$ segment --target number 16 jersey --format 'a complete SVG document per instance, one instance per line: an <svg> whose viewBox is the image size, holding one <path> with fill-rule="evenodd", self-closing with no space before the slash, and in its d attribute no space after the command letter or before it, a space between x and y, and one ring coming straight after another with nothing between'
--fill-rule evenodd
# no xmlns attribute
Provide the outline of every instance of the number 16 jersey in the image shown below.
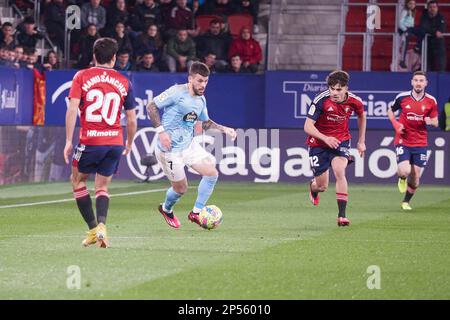
<svg viewBox="0 0 450 320"><path fill-rule="evenodd" d="M122 106L127 110L133 109L134 98L131 84L127 78L113 69L101 67L93 67L77 72L74 76L69 94L69 98L73 98L80 99L80 144L89 145L123 145L123 134L120 122Z"/></svg>

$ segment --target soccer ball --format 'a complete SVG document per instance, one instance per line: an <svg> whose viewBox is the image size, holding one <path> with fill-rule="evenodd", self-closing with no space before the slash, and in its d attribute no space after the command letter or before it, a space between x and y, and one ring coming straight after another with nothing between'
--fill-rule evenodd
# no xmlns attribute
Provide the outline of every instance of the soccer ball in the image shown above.
<svg viewBox="0 0 450 320"><path fill-rule="evenodd" d="M205 206L199 214L199 219L201 228L208 229L208 230L216 228L220 225L223 219L223 215L221 209L214 205L207 205L209 206Z"/></svg>

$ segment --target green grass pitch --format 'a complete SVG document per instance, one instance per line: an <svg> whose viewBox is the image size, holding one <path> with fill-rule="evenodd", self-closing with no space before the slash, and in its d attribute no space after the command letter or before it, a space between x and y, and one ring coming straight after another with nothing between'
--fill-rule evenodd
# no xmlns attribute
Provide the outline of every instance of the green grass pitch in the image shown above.
<svg viewBox="0 0 450 320"><path fill-rule="evenodd" d="M450 187L422 186L411 202L414 211L405 213L399 208L402 197L395 185L350 185L348 214L353 224L347 228L338 228L335 221L337 207L333 187L322 195L320 207L313 207L307 197L308 184L260 184L219 182L209 203L220 207L224 215L223 224L216 230L203 230L186 219L196 196L196 180L175 208L183 226L176 231L166 224L156 208L163 199L168 182L141 184L132 182L113 181L109 194L122 195L111 197L107 224L112 248L105 250L94 247L82 248L81 243L86 227L71 196L69 183L56 183L0 187L0 299L371 299L450 299ZM70 265L80 269L80 289L72 288L74 283ZM52 203L20 207L4 207L10 205L43 201L56 201ZM376 283L380 288L368 289ZM138 193L146 190L155 190L147 193ZM372 268L379 268L375 275Z"/></svg>

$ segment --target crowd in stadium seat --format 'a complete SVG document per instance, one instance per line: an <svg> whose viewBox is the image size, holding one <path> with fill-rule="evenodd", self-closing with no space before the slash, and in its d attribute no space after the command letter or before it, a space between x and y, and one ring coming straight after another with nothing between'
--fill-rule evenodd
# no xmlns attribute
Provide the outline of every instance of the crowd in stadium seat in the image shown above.
<svg viewBox="0 0 450 320"><path fill-rule="evenodd" d="M31 18L26 4L18 3L20 9L28 10L28 15L15 29L10 22L3 23L0 35L0 65L20 67L35 65L39 70L49 69L37 63L36 42L44 36L43 30L57 47L60 52L64 52L64 40L65 10L68 5L79 5L81 14L81 30L73 30L71 36L71 58L74 62L71 67L82 69L92 65L92 45L98 37L108 36L117 40L119 47L115 69L124 71L171 72L185 72L193 61L204 61L212 66L212 72L228 72L232 70L243 70L247 72L257 72L262 59L261 45L250 35L257 30L259 0L43 0L41 7L42 14L40 21L41 29L37 29L35 21ZM230 61L238 55L243 67L232 67ZM61 64L57 63L44 63L53 70ZM22 46L23 54L16 54L14 50L16 46ZM211 17L207 22L207 28L201 21L203 17ZM53 53L46 60L61 57ZM228 24L230 16L235 19L232 26ZM241 31L245 31L245 36L241 37Z"/></svg>

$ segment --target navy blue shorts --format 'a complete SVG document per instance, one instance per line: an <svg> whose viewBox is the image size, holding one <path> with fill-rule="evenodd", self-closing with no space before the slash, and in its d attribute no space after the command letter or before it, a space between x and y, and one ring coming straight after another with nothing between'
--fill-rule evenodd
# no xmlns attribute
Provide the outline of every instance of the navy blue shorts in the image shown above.
<svg viewBox="0 0 450 320"><path fill-rule="evenodd" d="M87 174L96 173L108 177L112 175L117 171L124 147L122 146L88 146L79 144L75 150L73 157L72 165L78 168L79 172Z"/></svg>
<svg viewBox="0 0 450 320"><path fill-rule="evenodd" d="M339 148L335 149L320 147L313 147L309 148L309 157L311 168L315 177L319 176L328 170L334 157L338 156L343 157L350 159L351 157L349 152L350 146L350 141L348 140L340 143Z"/></svg>
<svg viewBox="0 0 450 320"><path fill-rule="evenodd" d="M413 165L420 167L425 167L427 162L427 151L426 147L410 147L402 145L396 145L395 147L397 158L397 163L399 163L405 161L409 161L410 164Z"/></svg>

